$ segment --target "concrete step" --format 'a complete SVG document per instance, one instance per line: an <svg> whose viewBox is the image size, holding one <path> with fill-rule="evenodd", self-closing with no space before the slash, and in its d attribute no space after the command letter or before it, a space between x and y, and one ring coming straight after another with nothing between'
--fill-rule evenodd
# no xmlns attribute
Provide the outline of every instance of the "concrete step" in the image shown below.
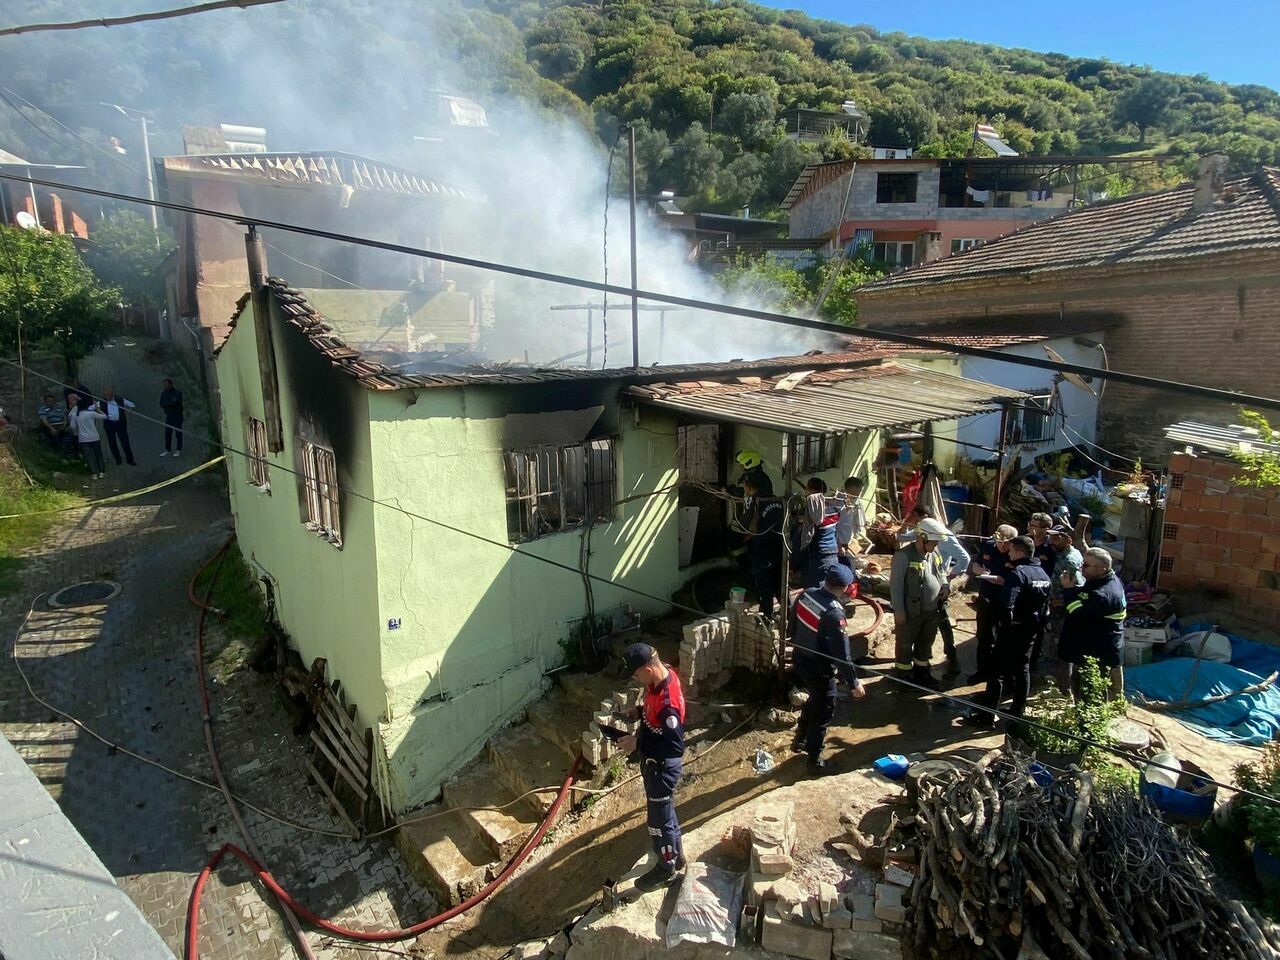
<svg viewBox="0 0 1280 960"><path fill-rule="evenodd" d="M442 904L455 905L480 890L488 880L490 864L496 858L475 832L474 826L463 814L442 804L432 804L406 816L407 823L396 832L396 842L410 870ZM415 818L429 816L433 818L414 822Z"/></svg>
<svg viewBox="0 0 1280 960"><path fill-rule="evenodd" d="M595 710L569 697L562 689L554 688L548 696L529 705L527 713L529 724L546 740L560 747L571 758L578 751L581 737L591 721Z"/></svg>
<svg viewBox="0 0 1280 960"><path fill-rule="evenodd" d="M557 685L564 694L571 709L579 709L583 718L582 729L598 709L601 701L611 697L615 691L621 691L629 686L630 680L617 678L614 673L607 671L600 674L589 674L564 671L555 675Z"/></svg>
<svg viewBox="0 0 1280 960"><path fill-rule="evenodd" d="M503 862L508 861L535 829L538 821L534 804L522 800L512 803L516 797L501 781L492 763L482 760L470 764L463 773L443 786L443 798L446 805L459 811L494 858ZM482 810L477 807L502 807L497 810Z"/></svg>
<svg viewBox="0 0 1280 960"><path fill-rule="evenodd" d="M572 761L563 748L547 740L528 723L499 732L486 744L486 757L494 766L501 781L517 795L537 790L526 799L532 801L540 815L549 809Z"/></svg>

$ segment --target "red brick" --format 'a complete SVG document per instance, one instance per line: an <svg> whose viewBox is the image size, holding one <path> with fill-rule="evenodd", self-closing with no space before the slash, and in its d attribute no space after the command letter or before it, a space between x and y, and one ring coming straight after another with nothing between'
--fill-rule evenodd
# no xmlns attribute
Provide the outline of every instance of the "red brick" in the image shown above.
<svg viewBox="0 0 1280 960"><path fill-rule="evenodd" d="M1266 552L1258 553L1254 566L1259 570L1268 571L1280 570L1280 554Z"/></svg>
<svg viewBox="0 0 1280 960"><path fill-rule="evenodd" d="M1181 488L1171 488L1168 492L1166 506L1167 518L1173 510L1181 505L1182 492Z"/></svg>
<svg viewBox="0 0 1280 960"><path fill-rule="evenodd" d="M1237 546L1243 549L1255 551L1262 551L1262 534L1258 532L1250 530L1243 530L1235 533L1237 540Z"/></svg>
<svg viewBox="0 0 1280 960"><path fill-rule="evenodd" d="M1280 497L1268 499L1266 511L1268 517L1273 518L1280 519Z"/></svg>
<svg viewBox="0 0 1280 960"><path fill-rule="evenodd" d="M1168 468L1172 473L1185 472L1188 468L1192 460L1192 456L1185 452L1181 452L1172 454L1169 460Z"/></svg>
<svg viewBox="0 0 1280 960"><path fill-rule="evenodd" d="M1242 533L1228 529L1221 529L1217 531L1216 543L1230 550L1242 546L1241 539Z"/></svg>
<svg viewBox="0 0 1280 960"><path fill-rule="evenodd" d="M1245 567L1234 566L1229 568L1230 572L1225 578L1230 583L1233 590L1245 590L1259 585L1261 573L1257 570Z"/></svg>
<svg viewBox="0 0 1280 960"><path fill-rule="evenodd" d="M1212 579L1217 573L1218 565L1210 561L1202 560L1194 563L1192 567L1193 572L1198 579Z"/></svg>
<svg viewBox="0 0 1280 960"><path fill-rule="evenodd" d="M1251 517L1266 517L1268 506L1267 501L1255 496L1249 498L1242 503L1242 512Z"/></svg>
<svg viewBox="0 0 1280 960"><path fill-rule="evenodd" d="M1252 587L1247 592L1249 601L1254 605L1265 608L1277 608L1277 597L1280 597L1280 591L1274 591L1264 587Z"/></svg>
<svg viewBox="0 0 1280 960"><path fill-rule="evenodd" d="M1259 553L1255 551L1239 550L1232 550L1231 557L1232 563L1243 567L1256 568L1258 564Z"/></svg>
<svg viewBox="0 0 1280 960"><path fill-rule="evenodd" d="M1198 512L1200 508L1202 495L1202 491L1194 491L1189 490L1190 482L1184 488L1182 498L1182 507L1189 512Z"/></svg>
<svg viewBox="0 0 1280 960"><path fill-rule="evenodd" d="M1201 502L1200 506L1202 511L1224 511L1227 498L1220 494L1214 494L1206 492L1201 498Z"/></svg>
<svg viewBox="0 0 1280 960"><path fill-rule="evenodd" d="M1183 502L1186 503L1188 495L1192 494L1199 495L1204 493L1206 484L1204 477L1194 475L1189 473L1184 476L1183 491Z"/></svg>
<svg viewBox="0 0 1280 960"><path fill-rule="evenodd" d="M1204 506L1203 502L1211 499L1220 500L1222 498L1205 496L1202 500L1202 509L1198 519L1202 525L1213 530L1228 528L1229 514L1221 509L1211 510Z"/></svg>
<svg viewBox="0 0 1280 960"><path fill-rule="evenodd" d="M1229 514L1228 527L1233 530L1244 531L1249 531L1256 530L1257 525L1254 518L1242 512Z"/></svg>
<svg viewBox="0 0 1280 960"><path fill-rule="evenodd" d="M1209 475L1215 479L1228 480L1232 480L1239 474L1239 466L1233 462L1219 460L1215 460L1210 463Z"/></svg>
<svg viewBox="0 0 1280 960"><path fill-rule="evenodd" d="M1261 547L1262 551L1270 553L1280 553L1280 535L1268 534L1260 535Z"/></svg>

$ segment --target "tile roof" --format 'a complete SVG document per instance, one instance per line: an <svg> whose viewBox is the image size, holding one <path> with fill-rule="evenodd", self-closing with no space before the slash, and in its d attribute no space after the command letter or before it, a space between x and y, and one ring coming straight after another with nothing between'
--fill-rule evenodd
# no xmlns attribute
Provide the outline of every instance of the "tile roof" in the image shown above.
<svg viewBox="0 0 1280 960"><path fill-rule="evenodd" d="M1050 331L1043 322L1028 329L997 329L996 333L955 334L956 326L941 327L921 333L939 341L939 348L898 345L856 335L843 337L840 350L752 360L652 366L635 370L628 368L591 369L554 367L548 368L483 361L466 366L426 353L422 362L435 368L430 372L409 372L381 361L403 354L353 346L330 318L320 313L304 292L273 276L266 282L283 320L306 335L311 344L335 366L371 390L426 389L460 386L532 384L550 382L623 380L635 384L658 383L756 382L760 379L811 370L806 382L824 382L830 379L851 379L853 369L866 369L897 357L926 356L944 352L947 342L993 348L1035 342L1066 334L1060 324ZM228 325L228 336L212 353L217 358L252 298L247 292L238 301ZM1104 321L1085 321L1080 332L1097 331Z"/></svg>
<svg viewBox="0 0 1280 960"><path fill-rule="evenodd" d="M644 403L699 418L811 434L839 433L852 430L909 426L924 422L957 419L998 409L999 402L1024 398L1024 392L944 373L907 366L887 360L869 364L768 377L742 377L730 382L676 381L633 386L626 391Z"/></svg>
<svg viewBox="0 0 1280 960"><path fill-rule="evenodd" d="M1191 181L1166 190L1097 203L1032 224L976 248L938 260L929 261L859 288L857 296L956 282L1013 276L1029 276L1083 268L1162 263L1215 254L1255 250L1280 250L1280 170L1264 168L1250 175L1225 181L1213 207L1198 215L1190 214L1195 187Z"/></svg>
<svg viewBox="0 0 1280 960"><path fill-rule="evenodd" d="M416 196L468 200L483 200L480 195L442 181L356 155L339 152L272 152L268 153L234 153L203 155L184 155L164 157L162 161L165 171L208 174L216 176L264 180L282 183L329 187L349 186L353 189L379 191Z"/></svg>

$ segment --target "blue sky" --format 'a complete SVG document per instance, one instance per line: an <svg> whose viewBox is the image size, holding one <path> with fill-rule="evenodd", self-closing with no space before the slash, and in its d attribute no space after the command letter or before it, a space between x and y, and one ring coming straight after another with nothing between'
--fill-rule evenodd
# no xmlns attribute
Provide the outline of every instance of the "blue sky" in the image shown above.
<svg viewBox="0 0 1280 960"><path fill-rule="evenodd" d="M1185 74L1205 73L1214 79L1235 83L1258 83L1280 90L1280 56L1276 56L1276 37L1280 22L1280 0L1236 0L1230 3L1183 0L1077 0L1071 3L1048 3L1043 0L991 0L969 5L949 0L914 0L896 3L856 4L848 0L757 0L772 7L804 10L808 15L850 23L867 23L886 33L896 31L937 39L961 39L1085 57L1104 57L1123 63L1150 64L1157 69Z"/></svg>

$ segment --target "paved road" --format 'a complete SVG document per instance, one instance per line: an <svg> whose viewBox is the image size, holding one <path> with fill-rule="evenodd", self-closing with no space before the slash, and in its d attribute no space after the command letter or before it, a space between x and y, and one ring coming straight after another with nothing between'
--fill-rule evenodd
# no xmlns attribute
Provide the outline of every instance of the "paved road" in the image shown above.
<svg viewBox="0 0 1280 960"><path fill-rule="evenodd" d="M126 746L195 776L210 779L192 663L195 614L185 598L188 579L230 532L222 470L214 468L194 478L128 502L72 513L33 555L24 573L24 591L0 600L0 634L9 645L34 595L80 581L101 578L121 583L121 594L103 605L61 611L39 610L18 640L18 656L40 696ZM114 753L31 700L8 656L0 658L0 731L14 744L121 885L179 956L187 903L194 876L223 841L241 843L221 796ZM432 914L435 904L408 874L390 842L358 843L299 832L245 810L245 818L276 876L311 908L355 926L398 926ZM213 690L215 725L224 768L235 792L296 821L341 830L318 791L306 783L304 743L293 736L272 681L245 668L222 670ZM140 341L118 341L84 363L81 379L96 393L109 384L139 404L139 413L156 414L161 376L172 375L188 395L188 440L183 459L162 458L162 429L135 416L130 422L137 467L108 465L105 481L84 480L85 494L93 499L148 485L209 459L209 448L191 438L208 430L196 403L196 385L156 368L156 349ZM212 960L271 960L296 956L271 902L236 863L221 869L204 895L201 956ZM309 936L315 955L331 960L403 955L403 945L372 952ZM235 648L222 652L220 664L236 663ZM224 642L215 629L210 641L215 653Z"/></svg>

